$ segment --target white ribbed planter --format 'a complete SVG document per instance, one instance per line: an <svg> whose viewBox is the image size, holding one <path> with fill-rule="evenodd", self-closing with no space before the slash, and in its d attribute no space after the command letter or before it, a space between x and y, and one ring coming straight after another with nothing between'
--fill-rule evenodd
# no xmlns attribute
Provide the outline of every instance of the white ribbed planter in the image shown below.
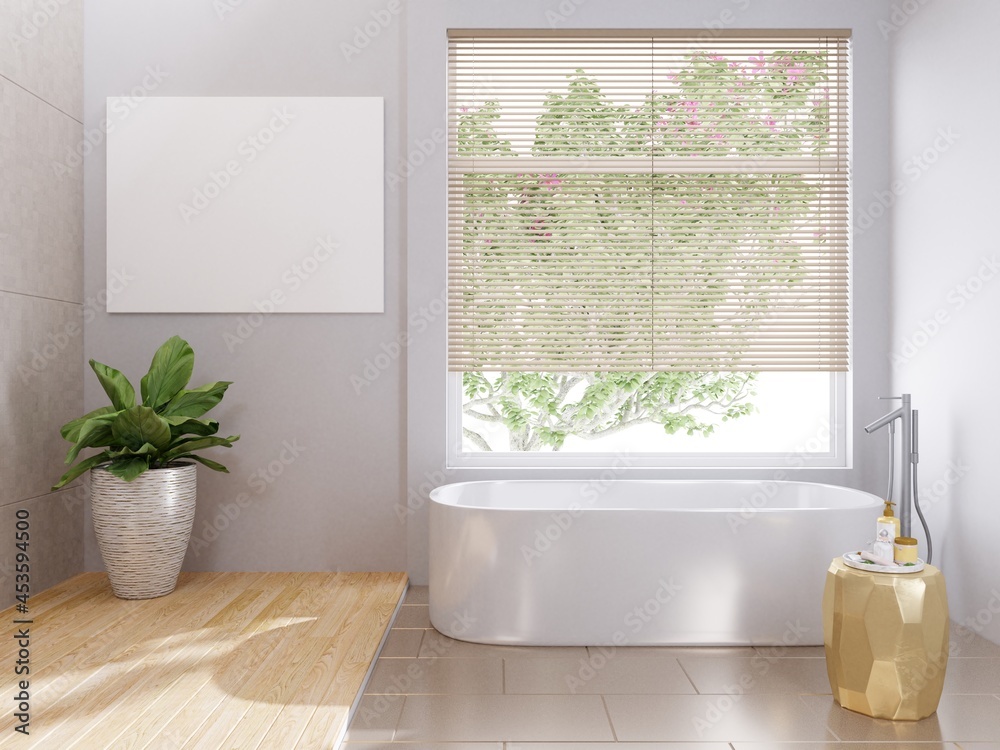
<svg viewBox="0 0 1000 750"><path fill-rule="evenodd" d="M147 599L166 595L174 590L192 532L196 500L196 464L179 464L175 467L148 470L130 483L111 475L103 466L90 471L92 512L98 544L115 595L124 599Z"/></svg>

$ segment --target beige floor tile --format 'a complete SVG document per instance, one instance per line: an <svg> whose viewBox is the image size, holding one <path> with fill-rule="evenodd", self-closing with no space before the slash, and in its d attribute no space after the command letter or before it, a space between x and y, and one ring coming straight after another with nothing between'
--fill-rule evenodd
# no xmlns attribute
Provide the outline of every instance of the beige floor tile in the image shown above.
<svg viewBox="0 0 1000 750"><path fill-rule="evenodd" d="M957 744L937 742L917 743L869 743L865 742L857 743L844 743L839 742L799 743L789 743L776 746L771 743L732 743L733 750L963 750Z"/></svg>
<svg viewBox="0 0 1000 750"><path fill-rule="evenodd" d="M430 629L432 626L429 617L429 611L427 605L408 605L404 604L400 609L392 626L394 630L403 629Z"/></svg>
<svg viewBox="0 0 1000 750"><path fill-rule="evenodd" d="M424 631L416 629L399 629L390 631L379 658L414 658L418 656Z"/></svg>
<svg viewBox="0 0 1000 750"><path fill-rule="evenodd" d="M543 743L531 743L509 742L506 745L506 750L730 750L730 745L726 743L676 743L672 742L640 743L617 742L613 743L586 742L572 743L561 742Z"/></svg>
<svg viewBox="0 0 1000 750"><path fill-rule="evenodd" d="M405 701L405 697L400 695L364 695L360 702L345 737L345 742L364 742L391 741Z"/></svg>
<svg viewBox="0 0 1000 750"><path fill-rule="evenodd" d="M451 639L435 630L426 630L418 655L422 658L475 658L529 656L536 658L559 657L587 658L587 649L583 647L547 647L503 646L473 643Z"/></svg>
<svg viewBox="0 0 1000 750"><path fill-rule="evenodd" d="M628 696L608 695L605 699L618 741L707 741L722 742L745 741L775 743L797 741L827 741L836 739L824 725L802 708L799 696L771 694L767 695L717 696Z"/></svg>
<svg viewBox="0 0 1000 750"><path fill-rule="evenodd" d="M757 653L753 647L711 647L631 646L614 649L616 656L645 658L658 656L679 658L685 656L741 656L752 657ZM591 653L597 653L611 647L587 647Z"/></svg>
<svg viewBox="0 0 1000 750"><path fill-rule="evenodd" d="M505 692L509 694L692 694L696 691L674 658L653 657L649 659L619 658L612 654L609 659L598 653L586 658L557 658L553 659L511 658L505 659Z"/></svg>
<svg viewBox="0 0 1000 750"><path fill-rule="evenodd" d="M956 657L983 657L1000 658L1000 644L993 643L967 628L952 621L950 635L957 648Z"/></svg>
<svg viewBox="0 0 1000 750"><path fill-rule="evenodd" d="M738 692L750 694L764 693L827 694L831 692L825 660L808 658L769 658L760 655L750 658L727 658L707 657L681 658L680 664L699 692L705 694L720 694Z"/></svg>
<svg viewBox="0 0 1000 750"><path fill-rule="evenodd" d="M423 741L613 741L614 737L600 696L528 696L524 695L454 696L419 695L407 697L395 737L396 741L418 740Z"/></svg>
<svg viewBox="0 0 1000 750"><path fill-rule="evenodd" d="M994 696L945 694L941 699L938 710L934 715L920 721L892 721L875 719L841 708L828 696L801 696L801 700L815 713L824 719L832 732L843 741L900 742L939 741L959 743L993 741L1000 741L1000 713Z"/></svg>
<svg viewBox="0 0 1000 750"><path fill-rule="evenodd" d="M948 660L944 689L944 693L995 694L1000 693L1000 659L988 658L952 658Z"/></svg>
<svg viewBox="0 0 1000 750"><path fill-rule="evenodd" d="M428 586L418 586L410 585L407 591L404 603L408 605L416 604L420 604L424 605L428 604Z"/></svg>
<svg viewBox="0 0 1000 750"><path fill-rule="evenodd" d="M480 743L476 742L464 743L428 743L424 742L404 743L380 742L374 743L348 742L342 745L342 750L504 750L503 742L486 742Z"/></svg>
<svg viewBox="0 0 1000 750"><path fill-rule="evenodd" d="M482 659L394 659L379 659L365 692L369 694L392 693L417 694L503 694L503 662L500 658Z"/></svg>

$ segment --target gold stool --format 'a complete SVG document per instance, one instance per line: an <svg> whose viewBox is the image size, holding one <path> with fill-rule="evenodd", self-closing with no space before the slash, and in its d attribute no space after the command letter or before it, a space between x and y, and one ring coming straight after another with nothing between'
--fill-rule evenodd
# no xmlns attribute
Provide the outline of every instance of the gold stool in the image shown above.
<svg viewBox="0 0 1000 750"><path fill-rule="evenodd" d="M828 674L835 701L845 708L877 718L900 720L919 720L935 713L942 692L948 656L949 636L949 618L944 577L938 569L929 565L917 573L899 574L859 571L848 566L839 558L835 558L828 569L823 600L824 644Z"/></svg>

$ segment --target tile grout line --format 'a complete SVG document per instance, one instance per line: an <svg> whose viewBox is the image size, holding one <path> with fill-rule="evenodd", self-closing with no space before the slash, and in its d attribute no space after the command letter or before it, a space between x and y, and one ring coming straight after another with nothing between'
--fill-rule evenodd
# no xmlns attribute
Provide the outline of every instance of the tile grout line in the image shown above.
<svg viewBox="0 0 1000 750"><path fill-rule="evenodd" d="M83 122L33 91L4 74L0 74L0 79L7 81L12 85L20 89L44 104L62 114L74 122L83 127Z"/></svg>
<svg viewBox="0 0 1000 750"><path fill-rule="evenodd" d="M401 693L400 695L403 699L402 705L396 721L393 727L390 743L395 743L402 717L404 713L407 700L408 700L409 696Z"/></svg>
<svg viewBox="0 0 1000 750"><path fill-rule="evenodd" d="M674 658L685 677L688 681L694 690L696 695L702 695L701 691L697 687L693 680L688 673L681 662L680 658Z"/></svg>
<svg viewBox="0 0 1000 750"><path fill-rule="evenodd" d="M0 293L9 294L15 296L54 302L62 304L77 306L82 308L85 303L84 299L80 301L67 300L48 296L17 291L12 289L0 288Z"/></svg>
<svg viewBox="0 0 1000 750"><path fill-rule="evenodd" d="M605 695L601 694L601 699L603 707L604 705L607 720L608 720L611 731L612 732L613 742L617 743L618 741L617 733L613 722L610 715L610 710L607 704Z"/></svg>
<svg viewBox="0 0 1000 750"><path fill-rule="evenodd" d="M797 696L805 712L815 718L817 722L824 722L823 725L827 732L833 736L836 742L841 743L848 741L839 736L830 725L828 718L822 717L818 712L814 711L804 699L804 695L800 693ZM843 709L830 694L831 703L834 707Z"/></svg>

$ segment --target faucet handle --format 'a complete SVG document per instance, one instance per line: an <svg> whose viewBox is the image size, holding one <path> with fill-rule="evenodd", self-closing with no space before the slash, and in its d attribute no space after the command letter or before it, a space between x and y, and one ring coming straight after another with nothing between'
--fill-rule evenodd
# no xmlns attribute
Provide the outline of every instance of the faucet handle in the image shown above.
<svg viewBox="0 0 1000 750"><path fill-rule="evenodd" d="M879 400L901 400L903 396L880 396L876 398Z"/></svg>

